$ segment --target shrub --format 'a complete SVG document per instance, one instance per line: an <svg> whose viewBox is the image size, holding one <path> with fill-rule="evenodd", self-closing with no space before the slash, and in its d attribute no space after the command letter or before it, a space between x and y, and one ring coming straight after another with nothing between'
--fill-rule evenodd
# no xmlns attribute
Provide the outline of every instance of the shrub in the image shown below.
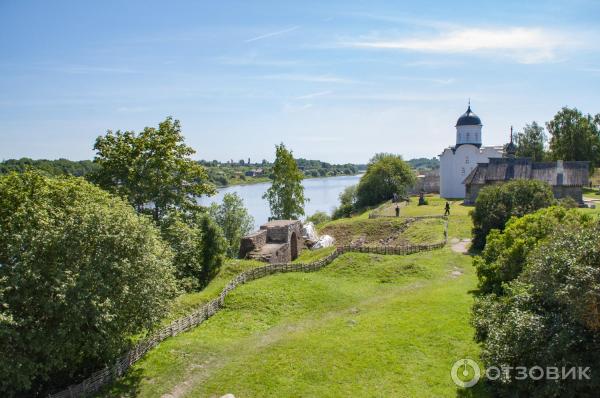
<svg viewBox="0 0 600 398"><path fill-rule="evenodd" d="M552 190L547 183L536 180L526 180L518 179L499 185L487 186L481 190L476 200L475 207L471 214L473 225L472 233L473 237L472 249L481 250L485 247L487 234L493 229L503 230L507 221L513 216L519 217L545 207L551 206L554 202Z"/></svg>
<svg viewBox="0 0 600 398"><path fill-rule="evenodd" d="M201 276L200 279L203 288L216 276L224 262L226 246L227 244L223 236L223 232L215 222L208 216L204 216L200 221L200 229L202 236L202 246L200 252L200 256L202 260Z"/></svg>
<svg viewBox="0 0 600 398"><path fill-rule="evenodd" d="M600 242L597 237L600 232L600 225L597 221L591 226L572 225L560 226L532 252L522 273L513 281L506 285L504 296L498 297L493 294L477 299L474 309L473 323L476 329L476 339L483 343L481 357L486 366L532 366L564 368L589 366L593 372L600 368L600 327L599 307L600 275ZM491 384L495 393L502 396L563 397L596 396L600 383L600 379L593 374L591 380L553 379L542 378L536 381L530 379L518 380L503 378Z"/></svg>
<svg viewBox="0 0 600 398"><path fill-rule="evenodd" d="M361 178L356 191L357 207L364 207L376 205L392 198L393 194L396 193L401 196L405 195L409 187L415 184L416 179L413 171L407 163L402 160L401 156L389 154L377 154L370 162L365 173Z"/></svg>
<svg viewBox="0 0 600 398"><path fill-rule="evenodd" d="M345 188L339 196L340 206L334 209L332 213L332 218L337 219L346 217L350 217L355 209L356 205L357 198L356 194L357 190L357 185L353 185Z"/></svg>
<svg viewBox="0 0 600 398"><path fill-rule="evenodd" d="M331 217L326 213L321 211L317 211L312 215L308 217L307 217L306 221L314 223L316 225L322 224L331 220Z"/></svg>
<svg viewBox="0 0 600 398"><path fill-rule="evenodd" d="M254 224L254 220L245 207L242 198L235 192L225 194L220 205L214 204L209 209L211 215L221 229L228 244L226 254L231 258L237 258L240 246L241 238L251 232Z"/></svg>
<svg viewBox="0 0 600 398"><path fill-rule="evenodd" d="M131 336L152 327L166 314L170 300L176 292L171 263L171 250L164 244L151 220L139 215L124 201L79 178L46 178L34 171L0 177L0 353L0 394L6 396L40 394L49 388L67 383L113 361L129 343Z"/></svg>
<svg viewBox="0 0 600 398"><path fill-rule="evenodd" d="M516 278L521 272L525 263L527 254L536 247L539 241L545 238L560 225L588 225L591 221L591 216L583 214L576 210L568 210L563 207L553 206L519 218L514 217L509 220L503 232L492 230L487 237L487 242L482 254L474 259L474 263L479 279L479 287L482 293L495 293L499 295L503 293L503 284Z"/></svg>

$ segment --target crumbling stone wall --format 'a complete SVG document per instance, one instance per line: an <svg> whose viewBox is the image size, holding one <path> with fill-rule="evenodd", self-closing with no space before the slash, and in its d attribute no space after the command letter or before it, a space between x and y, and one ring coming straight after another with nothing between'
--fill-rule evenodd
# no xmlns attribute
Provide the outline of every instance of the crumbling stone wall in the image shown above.
<svg viewBox="0 0 600 398"><path fill-rule="evenodd" d="M272 263L288 262L293 260L298 256L299 252L304 246L301 232L302 228L301 222L297 220L275 220L262 225L259 230L243 238L241 242L239 254L240 258L249 258Z"/></svg>

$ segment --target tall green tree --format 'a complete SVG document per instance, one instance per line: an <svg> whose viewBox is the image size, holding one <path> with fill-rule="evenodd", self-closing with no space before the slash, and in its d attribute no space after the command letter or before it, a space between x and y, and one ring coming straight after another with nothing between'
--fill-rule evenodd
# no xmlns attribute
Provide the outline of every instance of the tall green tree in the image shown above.
<svg viewBox="0 0 600 398"><path fill-rule="evenodd" d="M123 200L79 178L70 177L50 178L31 171L21 174L13 173L0 178L0 394L4 397L19 396L36 396L53 387L60 387L112 362L129 344L131 336L153 327L168 312L170 301L177 294L171 265L172 255L170 248L162 241L154 224L145 217L141 217Z"/></svg>
<svg viewBox="0 0 600 398"><path fill-rule="evenodd" d="M151 212L156 222L170 209L198 210L195 197L205 194L212 195L216 190L210 182L205 168L189 157L196 152L184 143L180 122L169 117L160 123L158 128L147 127L139 134L129 131L108 132L105 136L98 137L94 146L97 152L94 162L100 167L91 178L104 189L124 197L140 212Z"/></svg>
<svg viewBox="0 0 600 398"><path fill-rule="evenodd" d="M271 211L271 217L275 219L297 219L304 215L304 206L307 200L304 196L304 189L302 182L304 175L299 169L291 151L287 149L283 143L276 145L276 158L273 167L273 181L271 186L263 196L263 199L267 199L269 203Z"/></svg>
<svg viewBox="0 0 600 398"><path fill-rule="evenodd" d="M524 127L522 132L515 133L515 143L517 146L517 150L516 155L519 157L528 157L533 159L533 161L543 161L545 156L544 147L546 136L543 127L539 125L535 121L530 124L528 124Z"/></svg>
<svg viewBox="0 0 600 398"><path fill-rule="evenodd" d="M381 153L375 155L368 164L366 172L360 179L356 192L356 204L359 208L378 204L391 199L395 193L401 196L407 194L409 188L415 184L416 180L415 174L409 165L403 161L401 156L387 153Z"/></svg>
<svg viewBox="0 0 600 398"><path fill-rule="evenodd" d="M237 258L240 246L241 238L251 232L254 224L254 220L245 207L242 198L235 192L225 194L221 204L213 204L209 210L211 215L223 231L224 236L228 243L227 254L229 258Z"/></svg>
<svg viewBox="0 0 600 398"><path fill-rule="evenodd" d="M202 246L200 252L200 256L202 260L202 265L200 279L202 287L205 287L218 273L224 262L226 246L227 244L222 231L216 223L207 214L200 219L200 231L202 235Z"/></svg>
<svg viewBox="0 0 600 398"><path fill-rule="evenodd" d="M553 119L546 124L548 131L551 135L549 146L552 157L557 160L565 160L570 161L574 160L585 161L590 161L590 172L600 165L600 114L593 116L589 114L585 115L575 108L564 107L555 115Z"/></svg>

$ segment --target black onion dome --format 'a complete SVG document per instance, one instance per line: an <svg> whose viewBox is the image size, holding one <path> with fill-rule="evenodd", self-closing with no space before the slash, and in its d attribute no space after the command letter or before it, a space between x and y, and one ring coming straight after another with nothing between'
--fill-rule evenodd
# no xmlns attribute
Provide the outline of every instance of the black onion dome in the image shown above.
<svg viewBox="0 0 600 398"><path fill-rule="evenodd" d="M456 126L463 126L482 125L480 118L475 114L471 111L470 104L466 112L461 116L459 118L457 121Z"/></svg>

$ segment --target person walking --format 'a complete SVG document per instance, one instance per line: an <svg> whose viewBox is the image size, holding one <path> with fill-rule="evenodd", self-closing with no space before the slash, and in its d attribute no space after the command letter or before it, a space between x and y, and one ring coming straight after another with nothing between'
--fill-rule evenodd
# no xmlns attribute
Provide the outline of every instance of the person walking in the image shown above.
<svg viewBox="0 0 600 398"><path fill-rule="evenodd" d="M444 216L449 216L450 214L450 206L449 202L446 202L445 207L445 211Z"/></svg>

